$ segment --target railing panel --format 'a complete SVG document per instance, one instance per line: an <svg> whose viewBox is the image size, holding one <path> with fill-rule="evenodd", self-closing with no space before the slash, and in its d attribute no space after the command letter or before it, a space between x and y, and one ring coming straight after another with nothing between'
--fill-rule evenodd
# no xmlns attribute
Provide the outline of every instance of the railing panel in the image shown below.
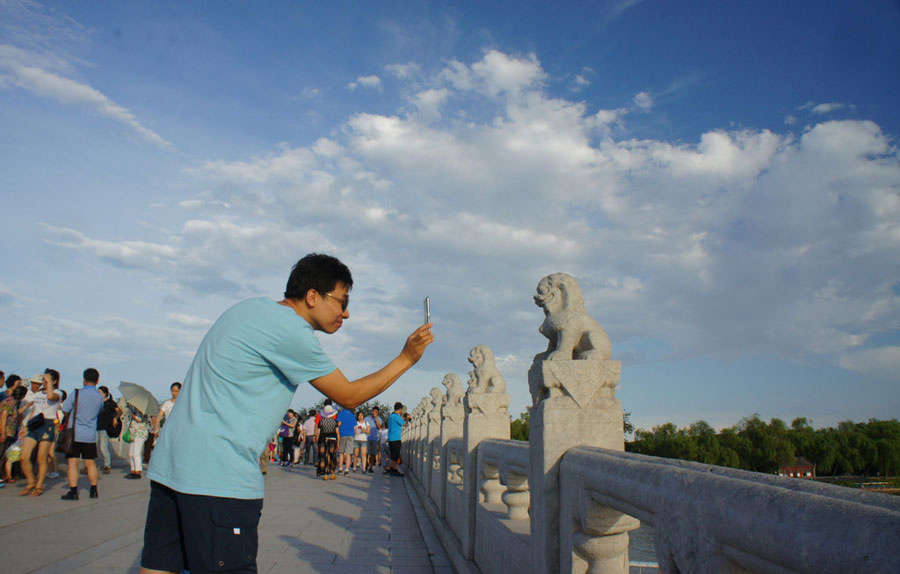
<svg viewBox="0 0 900 574"><path fill-rule="evenodd" d="M465 459L465 447L463 439L459 438L448 441L447 446L447 452L448 462L447 466L446 505L446 522L459 541L464 531L468 518L465 513L466 509L464 502L463 476L465 471L464 465Z"/></svg>
<svg viewBox="0 0 900 574"><path fill-rule="evenodd" d="M614 520L621 511L653 524L660 570L666 572L843 573L847 572L900 573L900 501L883 494L857 493L845 488L682 461L676 461L587 447L576 447L566 452L561 465L561 524L576 524L575 533L563 528L560 533L561 571L571 571L573 549L596 543L604 532L616 534L617 524L604 524L604 508Z"/></svg>
<svg viewBox="0 0 900 574"><path fill-rule="evenodd" d="M527 478L529 459L528 444L520 441L493 439L486 439L479 444L477 452L477 470L479 478L479 503L476 507L475 555L474 559L481 572L512 572L525 573L530 572L531 557L529 544L530 528L528 513L529 496Z"/></svg>

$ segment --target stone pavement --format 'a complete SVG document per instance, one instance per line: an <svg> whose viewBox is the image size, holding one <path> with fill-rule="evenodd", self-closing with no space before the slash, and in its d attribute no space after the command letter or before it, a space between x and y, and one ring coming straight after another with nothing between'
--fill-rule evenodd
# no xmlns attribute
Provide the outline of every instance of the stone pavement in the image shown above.
<svg viewBox="0 0 900 574"><path fill-rule="evenodd" d="M381 474L351 474L332 481L317 480L312 466L285 469L270 464L266 482L266 493L259 531L259 573L323 574L330 573L452 574L452 569L416 495L407 489L406 479ZM98 500L87 497L88 480L83 474L80 483L80 501L59 500L68 489L65 480L65 463L60 463L61 478L47 480L45 493L39 497L19 497L24 481L0 489L0 554L3 574L55 574L138 573L149 488L149 480L123 480L127 470L123 460L116 460L111 475L101 475Z"/></svg>

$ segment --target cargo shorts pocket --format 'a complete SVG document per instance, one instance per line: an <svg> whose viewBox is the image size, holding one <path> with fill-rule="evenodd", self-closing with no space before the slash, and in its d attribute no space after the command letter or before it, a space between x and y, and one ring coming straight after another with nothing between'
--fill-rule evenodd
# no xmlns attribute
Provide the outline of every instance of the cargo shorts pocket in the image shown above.
<svg viewBox="0 0 900 574"><path fill-rule="evenodd" d="M261 513L262 501L249 501L238 505L233 501L229 504L211 508L211 517L214 528L212 550L212 559L208 569L214 572L223 572L240 571L244 568L252 566L248 571L254 572L258 548L258 525Z"/></svg>

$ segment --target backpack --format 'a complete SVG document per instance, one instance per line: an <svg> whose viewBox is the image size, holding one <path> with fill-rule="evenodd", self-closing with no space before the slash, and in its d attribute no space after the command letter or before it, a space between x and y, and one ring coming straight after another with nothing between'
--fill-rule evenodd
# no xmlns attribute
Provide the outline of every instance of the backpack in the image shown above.
<svg viewBox="0 0 900 574"><path fill-rule="evenodd" d="M115 412L116 405L110 401L105 403L102 409L100 419L106 423L106 428L104 429L110 438L116 438L121 436L123 424L120 416L117 416Z"/></svg>

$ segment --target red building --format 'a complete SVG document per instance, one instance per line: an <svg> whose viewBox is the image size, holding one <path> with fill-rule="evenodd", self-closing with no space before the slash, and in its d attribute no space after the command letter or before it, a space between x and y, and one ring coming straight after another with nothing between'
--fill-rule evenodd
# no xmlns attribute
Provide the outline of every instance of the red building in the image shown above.
<svg viewBox="0 0 900 574"><path fill-rule="evenodd" d="M798 457L793 464L780 467L777 475L782 476L796 478L815 478L816 474L816 465L802 457Z"/></svg>

